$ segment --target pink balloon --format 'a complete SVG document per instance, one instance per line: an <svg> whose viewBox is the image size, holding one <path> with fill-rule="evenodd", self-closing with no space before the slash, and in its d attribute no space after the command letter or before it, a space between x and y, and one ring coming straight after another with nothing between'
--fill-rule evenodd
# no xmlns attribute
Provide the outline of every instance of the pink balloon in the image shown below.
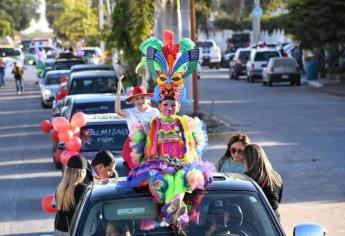
<svg viewBox="0 0 345 236"><path fill-rule="evenodd" d="M80 138L78 137L72 137L66 144L66 146L67 150L68 150L72 152L77 152L81 149L82 145L82 142Z"/></svg>
<svg viewBox="0 0 345 236"><path fill-rule="evenodd" d="M82 127L86 125L87 121L86 115L82 112L77 112L79 113L75 113L72 117L71 122L72 126L81 128Z"/></svg>
<svg viewBox="0 0 345 236"><path fill-rule="evenodd" d="M75 152L73 152L66 150L62 152L60 156L61 163L65 165L67 165L67 164L69 160L73 155L78 154Z"/></svg>
<svg viewBox="0 0 345 236"><path fill-rule="evenodd" d="M54 130L50 133L50 136L53 143L57 143L59 139L58 138L58 132Z"/></svg>
<svg viewBox="0 0 345 236"><path fill-rule="evenodd" d="M70 126L69 121L64 117L58 117L53 120L53 127L56 131L60 132L61 131L66 130L71 127Z"/></svg>
<svg viewBox="0 0 345 236"><path fill-rule="evenodd" d="M79 137L80 135L80 128L78 127L76 127L73 129L74 137Z"/></svg>
<svg viewBox="0 0 345 236"><path fill-rule="evenodd" d="M65 131L61 131L58 133L58 137L59 141L67 143L65 142L68 142L73 136L73 131L69 130L63 130Z"/></svg>

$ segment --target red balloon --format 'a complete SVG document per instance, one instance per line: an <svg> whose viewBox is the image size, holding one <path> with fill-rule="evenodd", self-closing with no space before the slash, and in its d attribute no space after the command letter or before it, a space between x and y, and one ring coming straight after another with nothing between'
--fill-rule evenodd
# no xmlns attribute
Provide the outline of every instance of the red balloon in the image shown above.
<svg viewBox="0 0 345 236"><path fill-rule="evenodd" d="M73 152L66 150L62 152L60 156L60 160L62 164L67 165L67 164L69 160L72 156L77 154L77 152Z"/></svg>
<svg viewBox="0 0 345 236"><path fill-rule="evenodd" d="M68 150L72 152L77 152L81 149L82 145L82 142L80 138L78 137L72 137L66 144L66 146L67 150Z"/></svg>
<svg viewBox="0 0 345 236"><path fill-rule="evenodd" d="M67 143L73 136L73 131L69 130L66 130L58 132L58 137L59 141Z"/></svg>
<svg viewBox="0 0 345 236"><path fill-rule="evenodd" d="M72 126L76 127L80 127L80 128L86 125L87 121L86 115L82 112L79 112L75 113L72 117L71 122Z"/></svg>
<svg viewBox="0 0 345 236"><path fill-rule="evenodd" d="M53 126L56 131L61 132L59 131L64 131L70 128L70 125L68 120L64 117L58 117L53 120Z"/></svg>
<svg viewBox="0 0 345 236"><path fill-rule="evenodd" d="M41 125L42 132L43 131L47 133L53 128L53 127L50 121L48 120L43 120L40 125Z"/></svg>
<svg viewBox="0 0 345 236"><path fill-rule="evenodd" d="M52 206L52 202L54 198L54 195L53 194L49 194L45 196L44 196L41 203L42 209L45 211L43 212L49 213L53 213L57 212L57 209Z"/></svg>
<svg viewBox="0 0 345 236"><path fill-rule="evenodd" d="M50 133L50 136L53 143L57 143L59 139L58 138L58 132L54 130Z"/></svg>

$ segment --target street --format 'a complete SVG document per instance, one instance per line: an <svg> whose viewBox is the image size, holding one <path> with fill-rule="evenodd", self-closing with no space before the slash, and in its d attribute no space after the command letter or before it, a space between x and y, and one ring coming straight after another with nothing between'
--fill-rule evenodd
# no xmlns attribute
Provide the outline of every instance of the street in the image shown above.
<svg viewBox="0 0 345 236"><path fill-rule="evenodd" d="M199 81L201 110L210 112L216 117L230 124L236 129L249 135L253 142L262 144L275 169L282 175L284 182L284 194L280 208L282 223L287 235L292 235L294 225L306 222L313 222L321 224L326 228L329 235L337 236L345 235L345 157L345 97L336 96L319 92L307 86L293 87L282 85L271 87L264 87L259 83L249 83L244 80L233 81L228 79L227 70L204 70ZM41 208L41 200L44 195L54 192L61 175L55 168L52 162L51 142L49 136L41 131L39 124L44 119L49 119L51 111L42 109L40 103L39 90L32 69L28 67L26 74L24 94L16 95L14 82L8 82L6 87L0 89L0 178L1 188L0 235L36 235L53 234L54 214L46 215ZM225 151L227 140L209 142L209 150L204 154L204 159L216 162Z"/></svg>

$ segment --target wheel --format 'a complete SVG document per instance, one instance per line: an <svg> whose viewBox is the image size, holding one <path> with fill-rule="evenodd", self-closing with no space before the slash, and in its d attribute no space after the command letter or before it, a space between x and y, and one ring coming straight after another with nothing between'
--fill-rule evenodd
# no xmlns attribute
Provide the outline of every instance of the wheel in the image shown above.
<svg viewBox="0 0 345 236"><path fill-rule="evenodd" d="M267 86L267 82L263 80L262 83L263 86Z"/></svg>
<svg viewBox="0 0 345 236"><path fill-rule="evenodd" d="M253 76L249 76L249 82L254 83L254 79Z"/></svg>
<svg viewBox="0 0 345 236"><path fill-rule="evenodd" d="M42 108L46 109L50 107L45 104L44 103L41 99L41 104Z"/></svg>
<svg viewBox="0 0 345 236"><path fill-rule="evenodd" d="M268 80L268 86L270 86L270 88L273 84L271 80Z"/></svg>
<svg viewBox="0 0 345 236"><path fill-rule="evenodd" d="M236 81L237 80L239 79L239 75L236 73L234 73L233 77Z"/></svg>
<svg viewBox="0 0 345 236"><path fill-rule="evenodd" d="M231 70L230 68L229 70L229 78L230 80L234 78L233 75L232 71Z"/></svg>
<svg viewBox="0 0 345 236"><path fill-rule="evenodd" d="M299 79L295 81L295 85L297 86L301 86L301 82L300 77Z"/></svg>

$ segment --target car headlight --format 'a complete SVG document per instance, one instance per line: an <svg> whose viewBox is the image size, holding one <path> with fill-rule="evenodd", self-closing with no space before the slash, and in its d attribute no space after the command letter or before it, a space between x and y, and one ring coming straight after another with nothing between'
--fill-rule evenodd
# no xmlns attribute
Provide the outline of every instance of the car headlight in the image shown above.
<svg viewBox="0 0 345 236"><path fill-rule="evenodd" d="M43 96L47 98L49 98L52 94L52 92L48 89L44 89L43 92Z"/></svg>

